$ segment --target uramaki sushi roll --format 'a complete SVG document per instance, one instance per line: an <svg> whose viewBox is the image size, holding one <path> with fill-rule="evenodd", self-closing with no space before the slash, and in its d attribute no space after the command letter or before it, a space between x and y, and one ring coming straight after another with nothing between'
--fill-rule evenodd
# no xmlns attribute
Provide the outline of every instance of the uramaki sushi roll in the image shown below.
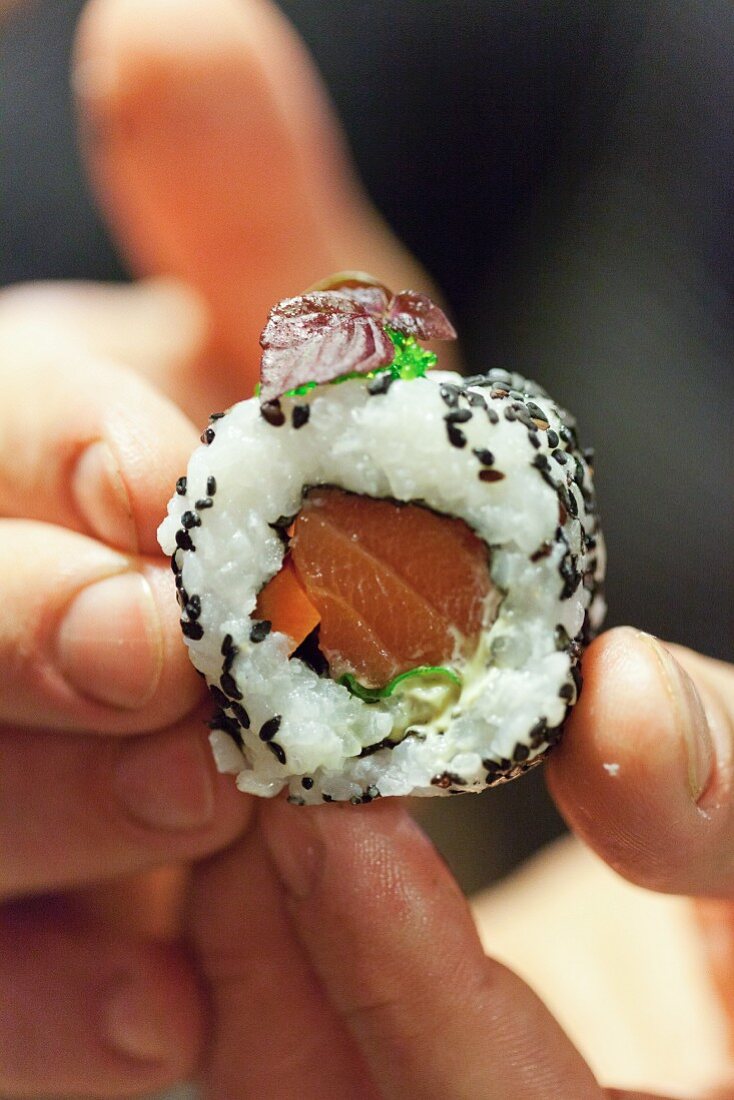
<svg viewBox="0 0 734 1100"><path fill-rule="evenodd" d="M592 484L590 451L580 451L573 419L535 383L501 369L471 378L432 369L436 359L420 342L454 335L445 317L425 296L408 291L396 296L366 276L341 276L320 289L276 305L263 334L263 372L259 395L213 417L169 505L159 540L172 559L190 658L206 680L217 707L210 737L219 769L236 774L241 790L270 798L286 787L293 802L366 801L385 795L429 795L477 791L514 777L539 762L557 739L580 690L579 657L603 617L604 553Z"/></svg>

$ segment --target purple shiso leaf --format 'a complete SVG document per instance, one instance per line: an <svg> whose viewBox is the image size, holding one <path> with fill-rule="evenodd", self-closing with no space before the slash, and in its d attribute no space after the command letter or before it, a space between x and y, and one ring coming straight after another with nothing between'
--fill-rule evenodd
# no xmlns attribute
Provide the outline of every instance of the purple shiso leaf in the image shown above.
<svg viewBox="0 0 734 1100"><path fill-rule="evenodd" d="M444 313L428 296L418 292L407 290L394 295L384 317L384 323L395 330L420 340L454 340L457 335L455 330Z"/></svg>
<svg viewBox="0 0 734 1100"><path fill-rule="evenodd" d="M336 292L348 298L362 307L372 317L383 319L390 303L390 293L383 287L378 285L370 286L356 286L340 286Z"/></svg>
<svg viewBox="0 0 734 1100"><path fill-rule="evenodd" d="M279 302L271 311L260 341L262 350L260 401L269 401L307 382L325 383L348 372L366 373L388 364L394 359L394 347L379 321L371 316L363 306L340 292L314 292Z"/></svg>

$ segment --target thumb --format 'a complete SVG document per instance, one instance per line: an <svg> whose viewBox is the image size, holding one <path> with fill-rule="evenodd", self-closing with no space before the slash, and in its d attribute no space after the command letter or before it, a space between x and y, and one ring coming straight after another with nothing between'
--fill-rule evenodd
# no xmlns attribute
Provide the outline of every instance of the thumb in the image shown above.
<svg viewBox="0 0 734 1100"><path fill-rule="evenodd" d="M257 339L269 306L278 299L302 290L334 269L371 269L393 286L425 280L370 205L353 174L335 116L305 49L281 13L262 0L91 0L80 23L76 52L75 79L84 145L93 179L112 227L136 272L176 275L198 289L210 306L218 352L237 365L239 390L243 363L253 374Z"/></svg>

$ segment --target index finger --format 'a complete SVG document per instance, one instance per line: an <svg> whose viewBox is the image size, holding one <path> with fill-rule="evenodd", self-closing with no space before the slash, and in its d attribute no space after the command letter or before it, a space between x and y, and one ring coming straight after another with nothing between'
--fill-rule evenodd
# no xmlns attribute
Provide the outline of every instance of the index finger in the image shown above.
<svg viewBox="0 0 734 1100"><path fill-rule="evenodd" d="M569 825L618 872L642 886L666 892L729 897L734 893L734 793L732 789L734 698L734 672L729 666L662 643L645 633L620 627L597 638L584 657L584 687L561 744L548 761L547 775L550 788Z"/></svg>

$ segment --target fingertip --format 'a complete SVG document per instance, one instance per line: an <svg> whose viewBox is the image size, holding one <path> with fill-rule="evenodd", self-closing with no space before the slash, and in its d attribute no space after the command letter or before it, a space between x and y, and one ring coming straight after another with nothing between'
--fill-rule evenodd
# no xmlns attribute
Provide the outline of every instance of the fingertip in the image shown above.
<svg viewBox="0 0 734 1100"><path fill-rule="evenodd" d="M625 876L644 885L665 890L674 889L687 857L701 842L701 812L698 804L708 785L714 762L714 751L706 717L693 684L662 644L654 637L626 626L606 632L591 645L583 661L584 689L568 723L561 745L549 760L547 774L550 789L567 821L602 857Z"/></svg>
<svg viewBox="0 0 734 1100"><path fill-rule="evenodd" d="M177 947L117 938L63 924L28 910L21 921L4 920L0 929L0 970L2 977L0 1040L3 1049L2 1090L15 1095L100 1095L117 1096L147 1093L191 1076L199 1062L207 1030L205 1003L196 972L187 953Z"/></svg>
<svg viewBox="0 0 734 1100"><path fill-rule="evenodd" d="M137 952L139 957L123 961L114 973L102 995L103 1001L100 1014L102 1036L115 1054L123 1059L168 1069L169 1080L187 1078L197 1067L204 1044L205 1028L204 998L190 960L182 949L168 945L149 945Z"/></svg>

